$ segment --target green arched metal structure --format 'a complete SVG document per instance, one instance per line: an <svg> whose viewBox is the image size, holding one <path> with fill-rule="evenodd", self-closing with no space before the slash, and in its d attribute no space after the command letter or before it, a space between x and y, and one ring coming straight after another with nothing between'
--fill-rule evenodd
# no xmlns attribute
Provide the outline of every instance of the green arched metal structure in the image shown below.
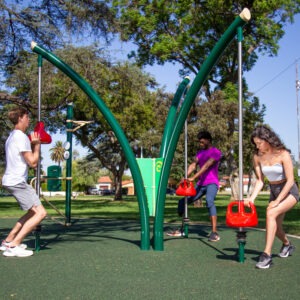
<svg viewBox="0 0 300 300"><path fill-rule="evenodd" d="M184 92L185 92L190 81L189 77L186 77L180 84L175 94L168 113L165 126L161 145L160 152L160 157L164 158L166 154L166 153L174 127L174 126L176 119L178 107L182 96Z"/></svg>
<svg viewBox="0 0 300 300"><path fill-rule="evenodd" d="M163 163L160 180L158 188L156 208L156 215L154 221L154 229L153 233L154 237L154 250L163 250L163 221L164 215L165 195L171 166L178 140L191 107L201 87L205 81L211 70L218 60L223 52L235 36L239 27L242 27L250 20L251 16L248 9L244 9L241 13L228 28L203 64L187 93L178 115L177 111L180 100L189 82L188 78L183 79L176 92L167 118L160 151L160 155L163 159ZM88 96L101 112L113 130L123 150L133 177L135 187L139 205L141 224L141 250L149 250L150 246L150 234L149 213L143 181L140 170L133 152L123 131L118 122L100 97L90 85L77 73L69 66L52 53L48 51L34 42L32 42L31 47L33 51L40 55L54 65L74 81Z"/></svg>
<svg viewBox="0 0 300 300"><path fill-rule="evenodd" d="M150 250L150 234L149 215L146 196L143 184L142 177L133 152L123 131L116 119L100 97L92 87L76 72L69 66L52 53L48 51L34 42L32 42L31 47L33 51L40 55L54 65L75 82L89 97L93 103L97 106L111 127L115 134L123 150L125 155L134 180L139 206L141 221L141 250Z"/></svg>
<svg viewBox="0 0 300 300"><path fill-rule="evenodd" d="M161 176L158 188L156 210L157 213L155 217L154 230L154 250L163 250L163 228L164 210L166 189L172 162L178 141L181 132L191 107L200 89L205 81L211 70L218 60L223 52L236 35L238 27L242 27L250 20L251 16L249 9L245 8L229 27L212 50L210 54L201 67L192 84L188 91L177 117L166 151L164 162L162 167Z"/></svg>

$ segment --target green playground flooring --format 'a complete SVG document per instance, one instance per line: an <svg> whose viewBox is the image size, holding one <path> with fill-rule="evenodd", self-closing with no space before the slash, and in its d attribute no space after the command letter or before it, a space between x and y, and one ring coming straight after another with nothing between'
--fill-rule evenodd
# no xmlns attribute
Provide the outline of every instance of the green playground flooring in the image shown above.
<svg viewBox="0 0 300 300"><path fill-rule="evenodd" d="M197 224L189 225L189 238L177 238L165 236L164 251L144 251L140 249L140 223L135 221L92 219L73 219L71 227L65 227L48 220L43 221L40 243L41 249L29 258L0 257L1 273L0 299L145 299L294 299L298 299L300 291L299 277L300 261L300 238L291 236L292 243L297 247L293 255L285 259L277 256L281 245L278 240L274 243L273 267L266 270L255 269L255 263L264 246L264 231L256 229L248 229L244 255L245 259L244 263L239 262L237 255L238 249L235 229L220 226L219 233L222 239L218 242L208 242L207 236L211 230L209 226ZM2 237L17 220L3 218L0 221L0 232ZM29 247L35 247L35 237L31 234L26 240ZM165 232L175 227L165 224Z"/></svg>

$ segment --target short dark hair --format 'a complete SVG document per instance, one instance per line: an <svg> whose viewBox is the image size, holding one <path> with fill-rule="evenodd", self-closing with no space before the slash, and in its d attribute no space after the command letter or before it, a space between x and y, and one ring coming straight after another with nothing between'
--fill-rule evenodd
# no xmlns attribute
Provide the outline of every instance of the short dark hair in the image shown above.
<svg viewBox="0 0 300 300"><path fill-rule="evenodd" d="M14 125L18 124L19 120L19 116L20 117L22 118L26 113L27 115L29 114L27 110L25 108L21 107L16 107L9 111L8 116L9 119L13 124Z"/></svg>
<svg viewBox="0 0 300 300"><path fill-rule="evenodd" d="M212 138L211 134L207 131L199 131L198 136L197 134L197 138L200 140L201 139L205 139L210 141L211 142L212 142Z"/></svg>

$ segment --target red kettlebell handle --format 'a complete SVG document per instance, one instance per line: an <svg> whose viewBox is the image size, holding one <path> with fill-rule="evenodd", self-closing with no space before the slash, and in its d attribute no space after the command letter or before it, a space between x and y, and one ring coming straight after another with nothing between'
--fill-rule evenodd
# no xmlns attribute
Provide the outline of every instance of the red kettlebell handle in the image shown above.
<svg viewBox="0 0 300 300"><path fill-rule="evenodd" d="M257 214L255 206L251 201L250 203L250 207L251 211L250 212L246 212L245 210L245 206L243 201L234 201L228 204L226 215L226 224L231 227L252 227L257 226L258 222ZM232 209L234 206L238 206L238 211L233 213Z"/></svg>

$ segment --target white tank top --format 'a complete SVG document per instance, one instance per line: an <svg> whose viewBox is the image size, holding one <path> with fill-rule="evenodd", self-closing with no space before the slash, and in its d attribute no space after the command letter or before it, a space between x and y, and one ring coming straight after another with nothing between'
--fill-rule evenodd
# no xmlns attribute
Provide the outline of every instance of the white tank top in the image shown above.
<svg viewBox="0 0 300 300"><path fill-rule="evenodd" d="M276 181L280 181L286 179L284 172L283 165L279 163L277 163L271 166L261 166L262 172L267 178L270 182Z"/></svg>

